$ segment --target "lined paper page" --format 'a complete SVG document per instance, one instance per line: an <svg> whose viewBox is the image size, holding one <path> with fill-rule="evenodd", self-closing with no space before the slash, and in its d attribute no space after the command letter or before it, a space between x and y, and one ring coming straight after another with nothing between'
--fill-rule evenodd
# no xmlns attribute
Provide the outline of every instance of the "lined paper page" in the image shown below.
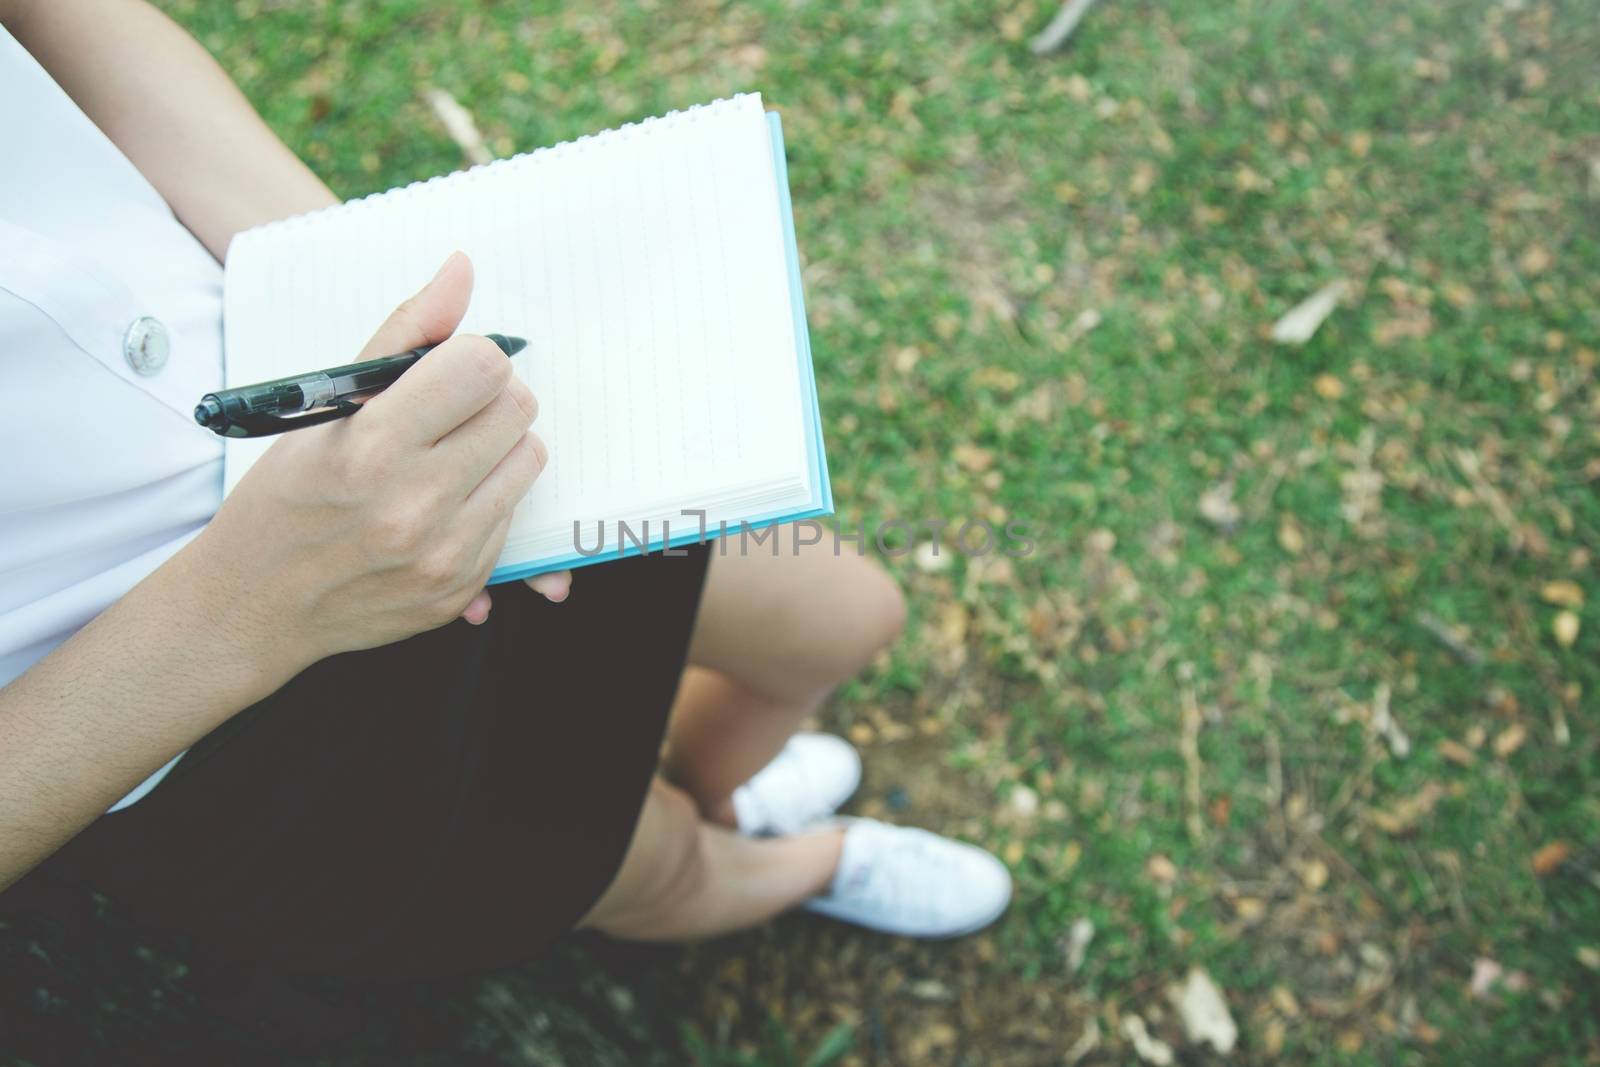
<svg viewBox="0 0 1600 1067"><path fill-rule="evenodd" d="M541 401L536 430L550 447L551 465L519 509L512 537L644 514L740 486L803 477L806 432L771 136L758 94L748 94L260 228L237 237L227 261L226 345L228 385L246 384L347 362L398 303L425 283L452 250L461 249L473 260L477 283L462 331L511 333L530 340L515 366ZM229 440L225 470L228 491L271 440Z"/></svg>

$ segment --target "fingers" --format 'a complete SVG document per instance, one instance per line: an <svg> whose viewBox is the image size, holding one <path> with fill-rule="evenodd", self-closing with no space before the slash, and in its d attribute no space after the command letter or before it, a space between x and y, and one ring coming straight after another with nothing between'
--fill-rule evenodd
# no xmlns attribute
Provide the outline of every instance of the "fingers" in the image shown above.
<svg viewBox="0 0 1600 1067"><path fill-rule="evenodd" d="M473 286L473 269L470 260L460 251L449 256L434 277L416 294L400 305L377 331L358 357L364 360L400 353L424 344L438 343L451 336L467 309Z"/></svg>
<svg viewBox="0 0 1600 1067"><path fill-rule="evenodd" d="M548 450L536 434L529 431L522 435L469 494L463 507L463 521L488 526L498 522L509 522L513 510L527 493L548 462Z"/></svg>
<svg viewBox="0 0 1600 1067"><path fill-rule="evenodd" d="M436 443L433 453L446 463L458 479L464 496L469 494L499 463L524 434L537 416L538 404L531 390L514 375L492 401Z"/></svg>
<svg viewBox="0 0 1600 1067"><path fill-rule="evenodd" d="M481 548L477 562L477 572L480 576L479 583L486 584L491 576L506 541L512 518L509 514L496 523ZM486 589L482 592L487 593Z"/></svg>
<svg viewBox="0 0 1600 1067"><path fill-rule="evenodd" d="M463 610L460 617L471 625L480 625L488 619L492 604L489 592L487 588L479 591Z"/></svg>
<svg viewBox="0 0 1600 1067"><path fill-rule="evenodd" d="M510 359L488 339L474 335L456 335L438 346L405 372L393 385L366 403L362 415L370 421L379 417L398 439L426 447L444 438L502 395L513 375Z"/></svg>
<svg viewBox="0 0 1600 1067"><path fill-rule="evenodd" d="M553 603L561 603L570 595L572 571L565 570L539 575L525 580L526 585ZM490 591L486 588L477 593L461 614L461 618L471 625L480 625L488 619L492 606Z"/></svg>
<svg viewBox="0 0 1600 1067"><path fill-rule="evenodd" d="M569 569L540 575L525 580L526 585L553 603L561 603L570 596L572 573ZM462 612L460 617L472 625L480 625L488 619L492 606L490 591L486 588L479 592Z"/></svg>
<svg viewBox="0 0 1600 1067"><path fill-rule="evenodd" d="M572 572L567 570L538 575L525 580L528 586L552 602L559 603L567 599L570 594L572 579Z"/></svg>
<svg viewBox="0 0 1600 1067"><path fill-rule="evenodd" d="M562 603L570 594L573 573L569 570L540 574L524 581L527 586L553 603ZM487 587L477 593L461 614L461 618L473 625L480 625L488 619L492 606L491 594ZM492 574L493 561L497 559L509 528L509 517L484 546L484 554L479 564Z"/></svg>
<svg viewBox="0 0 1600 1067"><path fill-rule="evenodd" d="M361 352L362 360L395 354L426 344L439 345L387 390L367 402L362 413L365 424L380 420L403 440L432 445L491 402L504 387L511 374L509 360L493 343L475 336L451 336L467 309L473 286L473 266L464 254L457 252L448 257L432 280L393 312Z"/></svg>

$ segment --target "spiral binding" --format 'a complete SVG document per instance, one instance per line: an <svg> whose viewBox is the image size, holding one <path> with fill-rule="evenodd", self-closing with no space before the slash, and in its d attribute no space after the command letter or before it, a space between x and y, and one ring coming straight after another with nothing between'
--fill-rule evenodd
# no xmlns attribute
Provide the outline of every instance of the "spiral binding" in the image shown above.
<svg viewBox="0 0 1600 1067"><path fill-rule="evenodd" d="M347 213L376 207L388 201L415 195L418 191L437 184L454 184L480 180L491 172L515 168L526 168L547 163L553 158L566 156L622 140L632 140L649 133L703 119L709 114L747 105L745 101L753 101L758 111L761 106L760 92L750 92L674 110L620 126L471 167L467 169L412 182L408 184L267 223L241 234L241 238L254 239L301 228L309 222L329 213Z"/></svg>

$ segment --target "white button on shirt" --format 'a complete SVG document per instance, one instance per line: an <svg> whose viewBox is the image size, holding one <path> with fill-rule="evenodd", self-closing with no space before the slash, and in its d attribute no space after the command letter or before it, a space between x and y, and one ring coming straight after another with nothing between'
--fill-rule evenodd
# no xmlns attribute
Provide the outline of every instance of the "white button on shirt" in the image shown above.
<svg viewBox="0 0 1600 1067"><path fill-rule="evenodd" d="M179 223L161 196L4 28L0 29L0 144L7 146L0 167L0 597L0 685L8 684L180 549L213 516L223 497L221 440L192 421L197 398L222 386L222 269L205 248ZM111 810L138 800L172 767L170 762Z"/></svg>

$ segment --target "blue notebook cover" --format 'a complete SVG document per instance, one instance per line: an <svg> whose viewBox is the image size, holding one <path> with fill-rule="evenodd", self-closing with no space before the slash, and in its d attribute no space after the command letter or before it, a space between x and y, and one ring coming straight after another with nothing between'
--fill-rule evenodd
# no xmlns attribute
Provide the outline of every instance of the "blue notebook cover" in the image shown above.
<svg viewBox="0 0 1600 1067"><path fill-rule="evenodd" d="M758 529L782 523L831 515L834 510L804 306L801 272L789 189L781 120L775 111L766 115L769 124L783 230L794 319L802 400L810 411L807 456L811 484L817 488L810 506L797 510L748 517L742 529ZM571 569L668 548L677 548L700 541L702 534L694 520L686 515L682 532L674 527L669 538L654 529L643 547L624 538L597 552L585 554L575 551L563 556L498 567L491 573L490 584L498 584L557 570ZM725 533L737 536L742 527L730 523ZM712 527L704 535L707 540L717 539L719 531Z"/></svg>

